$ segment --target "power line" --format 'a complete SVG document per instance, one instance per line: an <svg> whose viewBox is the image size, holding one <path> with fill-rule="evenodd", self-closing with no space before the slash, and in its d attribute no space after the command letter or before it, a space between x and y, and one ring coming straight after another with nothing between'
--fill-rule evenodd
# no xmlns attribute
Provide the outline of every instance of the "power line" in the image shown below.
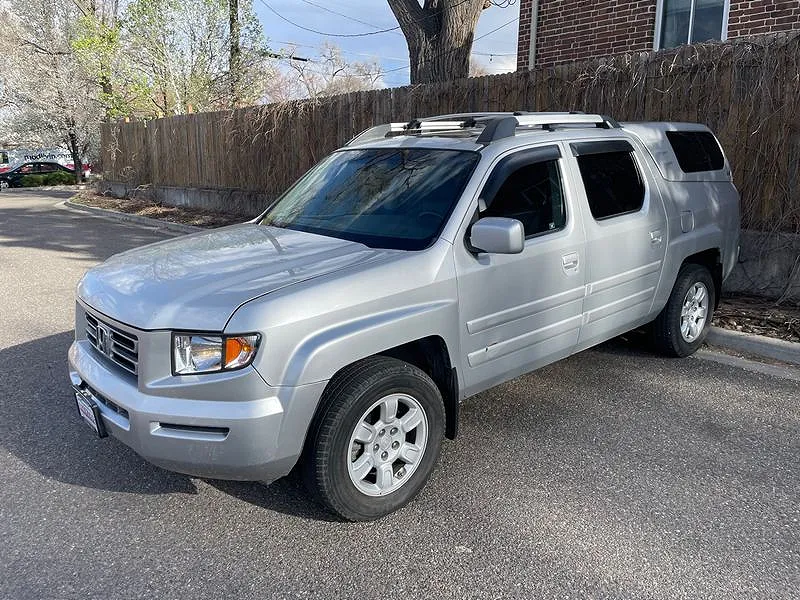
<svg viewBox="0 0 800 600"><path fill-rule="evenodd" d="M368 32L349 34L340 34L321 31L303 26L296 23L279 13L265 0L260 0L261 3L276 16L286 22L300 29L320 35L331 37L340 37L345 38L362 37L395 31L400 29L399 25L395 27Z"/></svg>
<svg viewBox="0 0 800 600"><path fill-rule="evenodd" d="M472 51L471 53L476 55L483 56L495 57L510 56L515 56L518 52L508 53L494 53L488 52Z"/></svg>
<svg viewBox="0 0 800 600"><path fill-rule="evenodd" d="M372 53L364 53L347 50L337 47L343 54L347 54L383 60L387 60L399 62L405 62L409 59L395 57L383 56ZM319 50L321 46L309 44L303 44L295 42L275 40L275 44L284 44L290 46L309 48Z"/></svg>
<svg viewBox="0 0 800 600"><path fill-rule="evenodd" d="M400 26L375 31L355 34L336 34L323 32L300 25L283 16L264 0L259 1L274 14L291 25L319 35L337 37L362 37L399 30ZM518 21L520 17L518 16L505 23L473 39L473 43L486 37ZM349 16L316 4L308 0L301 0L306 3L351 20L374 27L376 26ZM410 64L382 71L376 75L381 76L411 68ZM512 56L517 53L490 53L474 51L470 53L482 56ZM440 54L434 58L439 58L457 51L457 48ZM314 46L289 42L279 42L293 45L313 48ZM373 58L389 60L405 60L388 57L375 56ZM358 54L353 52L341 50L343 53ZM463 0L458 4L462 4L470 0ZM428 15L428 19L437 15Z"/></svg>
<svg viewBox="0 0 800 600"><path fill-rule="evenodd" d="M349 34L343 34L324 32L298 24L281 14L276 10L265 0L259 1L271 12L284 21L300 29L323 36L348 38L359 37L363 37L385 33L396 32L402 28L399 25L394 27L376 30L377 31ZM307 0L302 1L326 11L363 24L367 24L373 27L377 26L356 19L347 15L319 5ZM425 21L431 19L441 17L437 12L432 14L421 17L420 21ZM462 0L449 8L454 8L473 0Z"/></svg>
<svg viewBox="0 0 800 600"><path fill-rule="evenodd" d="M473 43L490 35L519 20L519 17L515 17L515 18L484 34L473 39ZM410 64L405 66L391 69L382 72L380 75L383 75L389 73L406 69L410 69ZM442 53L436 56L435 58L439 58L447 55L457 51L457 49L453 49Z"/></svg>
<svg viewBox="0 0 800 600"><path fill-rule="evenodd" d="M334 10L324 6L311 1L312 0L300 0L303 2L310 5L325 11L339 16L345 18L354 22L378 29L382 26L377 25L364 21L343 13ZM398 32L399 35L403 35L401 34Z"/></svg>

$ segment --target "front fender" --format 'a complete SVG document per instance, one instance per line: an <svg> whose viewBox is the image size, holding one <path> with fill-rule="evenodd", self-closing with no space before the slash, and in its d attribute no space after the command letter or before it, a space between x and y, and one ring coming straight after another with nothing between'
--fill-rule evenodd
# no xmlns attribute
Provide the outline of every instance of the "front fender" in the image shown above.
<svg viewBox="0 0 800 600"><path fill-rule="evenodd" d="M329 380L342 368L359 360L411 341L438 334L444 339L449 351L453 348L454 332L440 330L442 325L456 322L457 306L456 301L433 301L371 314L315 332L301 341L287 362L279 380L297 385Z"/></svg>

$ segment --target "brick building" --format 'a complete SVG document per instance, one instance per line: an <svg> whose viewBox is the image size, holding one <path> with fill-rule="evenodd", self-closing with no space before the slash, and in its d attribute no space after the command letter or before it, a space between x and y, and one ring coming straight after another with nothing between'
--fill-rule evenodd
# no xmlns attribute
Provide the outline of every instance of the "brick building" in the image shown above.
<svg viewBox="0 0 800 600"><path fill-rule="evenodd" d="M520 0L520 18L517 63L518 70L628 52L641 52L673 47L688 43L712 40L723 40L783 31L800 30L800 0L754 0L750 1L722 0Z"/></svg>

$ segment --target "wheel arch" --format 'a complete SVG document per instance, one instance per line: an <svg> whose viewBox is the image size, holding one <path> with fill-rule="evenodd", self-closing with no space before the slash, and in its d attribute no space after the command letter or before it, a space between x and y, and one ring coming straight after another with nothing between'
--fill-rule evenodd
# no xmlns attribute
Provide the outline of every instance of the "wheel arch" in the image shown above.
<svg viewBox="0 0 800 600"><path fill-rule="evenodd" d="M393 347L385 349L342 366L333 375L328 383L334 382L341 373L355 364L376 356L383 356L397 359L415 366L427 374L435 383L441 394L445 410L445 437L452 440L457 436L459 420L459 385L456 367L453 366L445 339L438 335L431 335L403 343ZM326 408L320 403L315 410L314 417Z"/></svg>
<svg viewBox="0 0 800 600"><path fill-rule="evenodd" d="M437 386L442 396L446 417L445 436L449 439L455 439L458 431L459 415L459 388L456 368L454 367L445 341L441 336L432 335L393 347L378 354L395 358L416 366L428 374Z"/></svg>
<svg viewBox="0 0 800 600"><path fill-rule="evenodd" d="M681 264L681 268L688 264L695 264L705 267L711 274L714 285L714 291L715 299L714 310L719 306L722 289L723 269L721 256L722 256L720 248L709 248L686 257Z"/></svg>

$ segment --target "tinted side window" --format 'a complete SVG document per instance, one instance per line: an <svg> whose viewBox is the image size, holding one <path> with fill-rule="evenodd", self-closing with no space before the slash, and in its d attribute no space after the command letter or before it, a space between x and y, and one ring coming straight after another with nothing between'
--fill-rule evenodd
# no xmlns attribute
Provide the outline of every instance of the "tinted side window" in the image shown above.
<svg viewBox="0 0 800 600"><path fill-rule="evenodd" d="M487 209L480 216L507 217L517 219L522 222L526 237L545 232L562 229L566 221L566 214L563 190L557 161L551 160L524 166L511 173L498 190Z"/></svg>
<svg viewBox="0 0 800 600"><path fill-rule="evenodd" d="M600 220L640 210L644 199L644 186L632 154L626 151L616 151L583 155L577 158L591 213L596 220Z"/></svg>
<svg viewBox="0 0 800 600"><path fill-rule="evenodd" d="M724 159L718 143L712 134L708 132L691 132L669 131L666 135L674 151L680 167L685 173L720 170L724 167Z"/></svg>

